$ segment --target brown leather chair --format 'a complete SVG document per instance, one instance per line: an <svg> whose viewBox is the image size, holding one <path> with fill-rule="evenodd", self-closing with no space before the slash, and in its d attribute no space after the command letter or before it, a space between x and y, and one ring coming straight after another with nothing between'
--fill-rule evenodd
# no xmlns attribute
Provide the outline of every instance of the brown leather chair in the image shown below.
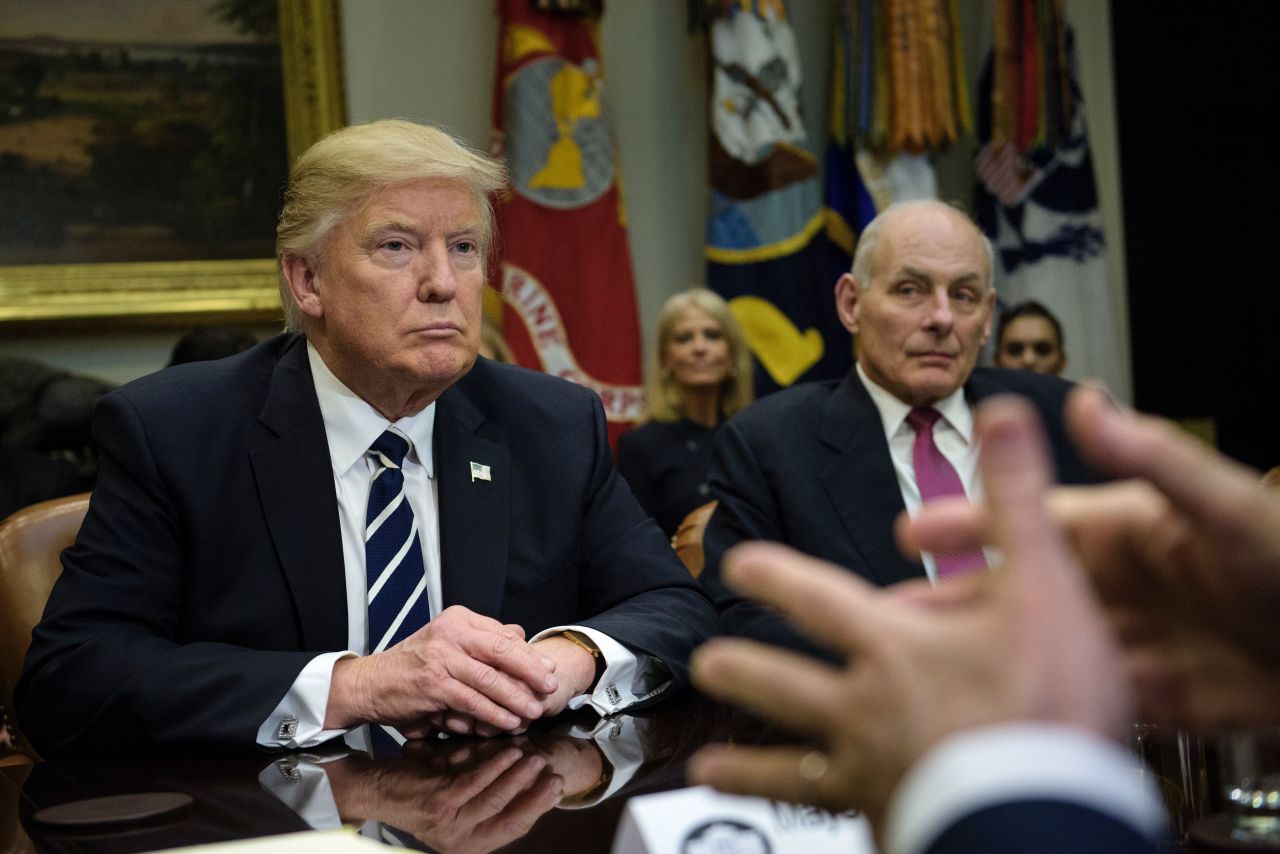
<svg viewBox="0 0 1280 854"><path fill-rule="evenodd" d="M692 510L682 521L672 539L672 545L690 573L696 578L700 575L704 567L705 557L702 542L705 529L711 516L718 505L718 501L712 500Z"/></svg>
<svg viewBox="0 0 1280 854"><path fill-rule="evenodd" d="M12 694L31 640L31 633L40 618L52 587L61 571L60 554L74 541L88 508L89 494L85 493L38 503L15 513L0 523L0 703L8 711L12 737L17 749L30 755L34 753L14 724Z"/></svg>

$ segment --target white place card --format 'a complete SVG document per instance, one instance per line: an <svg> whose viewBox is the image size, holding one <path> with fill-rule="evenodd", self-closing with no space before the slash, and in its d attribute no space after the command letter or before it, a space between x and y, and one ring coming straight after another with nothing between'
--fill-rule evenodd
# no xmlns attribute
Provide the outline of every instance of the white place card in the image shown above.
<svg viewBox="0 0 1280 854"><path fill-rule="evenodd" d="M853 813L834 814L820 808L719 793L707 786L635 797L629 801L612 848L613 854L829 854L872 854L876 851L867 820Z"/></svg>

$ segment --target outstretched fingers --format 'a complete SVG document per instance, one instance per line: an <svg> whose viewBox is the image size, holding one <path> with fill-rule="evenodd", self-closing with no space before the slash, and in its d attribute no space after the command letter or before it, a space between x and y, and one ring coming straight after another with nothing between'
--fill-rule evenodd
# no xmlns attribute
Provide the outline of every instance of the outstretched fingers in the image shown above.
<svg viewBox="0 0 1280 854"><path fill-rule="evenodd" d="M1016 684L1030 703L1021 713L1069 721L1110 735L1119 732L1132 700L1123 674L1119 649L1077 559L1049 508L1050 464L1043 428L1030 404L1019 400L995 400L979 409L977 423L982 449L980 464L994 545L1002 550L1005 560L998 616L1016 652L1009 661L1015 674L1021 666L1025 684Z"/></svg>
<svg viewBox="0 0 1280 854"><path fill-rule="evenodd" d="M895 522L895 532L901 550L908 557L919 558L921 552L943 553L963 551L985 545L987 518L985 510L981 505L971 503L965 498L955 497L930 501L922 506L915 517L903 512Z"/></svg>
<svg viewBox="0 0 1280 854"><path fill-rule="evenodd" d="M840 718L842 709L839 671L808 657L763 644L742 640L716 639L699 648L690 660L694 683L707 694L762 715L802 734L822 735Z"/></svg>
<svg viewBox="0 0 1280 854"><path fill-rule="evenodd" d="M1060 539L1043 506L1051 481L1051 468L1044 434L1035 411L1026 403L1010 396L992 399L980 406L977 424L982 451L978 461L986 501L980 505L958 498L928 502L913 519L903 515L896 522L896 533L900 544L908 555L917 555L922 551L945 553L988 545L1004 549L1015 545L1017 553L1004 555L1006 563L1017 565L1020 559Z"/></svg>
<svg viewBox="0 0 1280 854"><path fill-rule="evenodd" d="M1073 437L1086 457L1105 473L1122 477L1141 477L1151 482L1185 515L1199 523L1230 528L1254 516L1258 504L1257 477L1255 473L1217 454L1193 439L1180 433L1171 425L1157 419L1121 410L1101 390L1083 387L1072 392L1067 404L1067 423Z"/></svg>
<svg viewBox="0 0 1280 854"><path fill-rule="evenodd" d="M1051 482L1051 467L1044 433L1035 410L1024 400L1001 397L983 404L978 411L977 424L981 450L979 462L993 545L1002 550L1006 565L1014 567L1039 567L1062 562L1066 554L1061 534L1049 513L1045 501Z"/></svg>
<svg viewBox="0 0 1280 854"><path fill-rule="evenodd" d="M714 745L702 749L689 761L688 774L692 782L711 786L722 791L799 803L811 803L841 812L849 807L852 793L832 774L827 772L825 754L808 749L792 747L753 748L723 745ZM854 795L851 800L855 802L859 799Z"/></svg>
<svg viewBox="0 0 1280 854"><path fill-rule="evenodd" d="M866 582L843 569L775 543L753 542L737 546L726 554L722 573L727 582L744 595L778 610L805 633L834 651L852 654L875 642L880 633L877 628L886 617L876 605L878 590Z"/></svg>

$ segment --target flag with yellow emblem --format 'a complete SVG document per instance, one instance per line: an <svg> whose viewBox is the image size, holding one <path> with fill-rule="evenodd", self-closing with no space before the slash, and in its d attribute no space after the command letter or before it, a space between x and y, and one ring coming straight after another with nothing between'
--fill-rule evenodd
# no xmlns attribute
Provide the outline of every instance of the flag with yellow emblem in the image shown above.
<svg viewBox="0 0 1280 854"><path fill-rule="evenodd" d="M528 0L500 0L499 58L494 101L494 153L505 156L512 184L497 209L501 258L499 284L505 305L503 332L519 362L591 387L601 396L613 440L641 415L643 403L640 361L641 348L633 276L615 154L602 96L603 72L599 42L600 3L533 3Z"/></svg>
<svg viewBox="0 0 1280 854"><path fill-rule="evenodd" d="M807 136L800 106L801 69L798 44L781 0L707 0L711 63L710 206L706 252L709 285L727 300L757 360L756 387L761 394L804 380L841 376L851 368L850 338L834 311L833 285L849 261L829 240L824 232L823 195L817 158L803 146Z"/></svg>

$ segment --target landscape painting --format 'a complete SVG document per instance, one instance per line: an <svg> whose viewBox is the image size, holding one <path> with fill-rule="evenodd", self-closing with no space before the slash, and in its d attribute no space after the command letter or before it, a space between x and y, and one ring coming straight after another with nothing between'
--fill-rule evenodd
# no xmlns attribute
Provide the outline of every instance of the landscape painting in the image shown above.
<svg viewBox="0 0 1280 854"><path fill-rule="evenodd" d="M271 258L275 220L288 167L277 0L7 0L0 21L0 265L52 265Z"/></svg>

